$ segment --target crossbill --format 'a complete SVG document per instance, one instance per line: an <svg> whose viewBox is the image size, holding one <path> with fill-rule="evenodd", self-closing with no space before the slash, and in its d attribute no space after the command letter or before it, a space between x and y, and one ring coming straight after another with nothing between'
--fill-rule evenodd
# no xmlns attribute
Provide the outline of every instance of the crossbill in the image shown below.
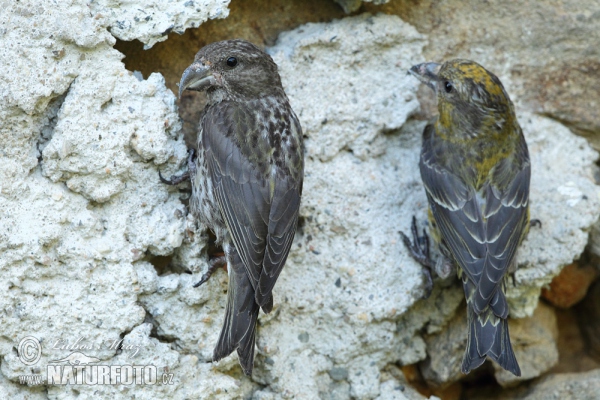
<svg viewBox="0 0 600 400"><path fill-rule="evenodd" d="M192 185L191 212L214 232L224 251L229 275L228 296L224 324L213 354L213 361L219 360L236 350L245 375L251 375L253 367L256 324L259 308L268 314L273 308L272 290L285 263L295 234L302 191L304 162L302 129L283 89L276 65L270 56L254 45L244 40L229 40L211 44L201 49L195 57L195 61L183 72L179 88L180 94L185 90L207 91L208 103L202 114L199 125L197 159L189 159L189 175ZM196 286L206 281L212 271L211 267ZM172 177L171 181L163 180L168 183L177 183L182 180Z"/></svg>
<svg viewBox="0 0 600 400"><path fill-rule="evenodd" d="M528 149L509 97L499 79L480 65L472 61L456 59L441 64L425 63L413 66L409 72L435 91L439 114L424 129L419 167L429 204L430 231L443 256L437 262L456 266L458 275L462 281L467 303L468 329L468 341L461 368L464 374L481 365L487 356L515 375L520 376L520 369L511 345L507 320L509 311L504 291L508 271L514 269L516 250L529 230L529 211L528 204L531 170ZM424 253L416 251L423 247L420 238L411 248L416 259L424 261Z"/></svg>

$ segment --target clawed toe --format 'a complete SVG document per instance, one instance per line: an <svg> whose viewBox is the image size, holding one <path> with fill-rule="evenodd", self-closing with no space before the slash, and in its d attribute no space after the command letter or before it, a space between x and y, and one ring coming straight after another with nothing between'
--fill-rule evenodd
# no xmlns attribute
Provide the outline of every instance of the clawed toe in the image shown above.
<svg viewBox="0 0 600 400"><path fill-rule="evenodd" d="M411 227L412 241L401 231L399 232L405 245L410 252L412 257L426 268L431 269L435 266L430 257L430 247L429 238L424 228L423 236L419 236L415 217L413 216Z"/></svg>
<svg viewBox="0 0 600 400"><path fill-rule="evenodd" d="M413 258L423 266L423 271L425 282L425 291L424 298L428 298L432 292L433 286L433 281L431 271L434 268L435 264L430 257L430 246L429 237L423 228L423 236L419 236L417 226L416 219L413 215L411 227L412 241L401 231L399 232L405 245Z"/></svg>
<svg viewBox="0 0 600 400"><path fill-rule="evenodd" d="M200 286L208 281L213 273L220 267L226 267L227 263L225 255L221 252L219 255L210 258L208 263L209 267L206 273L203 274L200 281L193 285L195 288Z"/></svg>
<svg viewBox="0 0 600 400"><path fill-rule="evenodd" d="M163 177L159 169L159 177L162 183L164 183L170 185L176 185L187 180L189 180L190 176L189 172L186 172L178 176L177 175L173 175L168 179Z"/></svg>
<svg viewBox="0 0 600 400"><path fill-rule="evenodd" d="M190 149L188 155L188 161L187 159L188 166L188 170L180 175L173 175L168 179L164 178L159 169L159 177L161 182L165 184L172 185L176 185L180 183L188 180L192 177L196 170L195 165L195 156L194 158L195 153L194 149Z"/></svg>

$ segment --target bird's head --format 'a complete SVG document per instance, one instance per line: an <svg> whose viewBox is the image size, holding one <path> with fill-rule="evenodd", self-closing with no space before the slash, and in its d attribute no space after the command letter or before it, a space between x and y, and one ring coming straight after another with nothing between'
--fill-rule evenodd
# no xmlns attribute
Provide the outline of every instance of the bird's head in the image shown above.
<svg viewBox="0 0 600 400"><path fill-rule="evenodd" d="M179 97L184 90L207 91L210 98L216 101L227 99L253 99L277 93L283 93L280 77L277 71L277 66L269 55L253 44L244 40L237 39L217 42L205 46L196 54L194 62L183 72L179 87Z"/></svg>
<svg viewBox="0 0 600 400"><path fill-rule="evenodd" d="M513 105L500 80L492 73L473 61L457 59L440 64L430 62L415 65L408 72L436 91L439 114L439 123L444 127L453 127L461 129L471 136L477 135L482 129L488 126L496 131L502 131L506 122L514 118Z"/></svg>

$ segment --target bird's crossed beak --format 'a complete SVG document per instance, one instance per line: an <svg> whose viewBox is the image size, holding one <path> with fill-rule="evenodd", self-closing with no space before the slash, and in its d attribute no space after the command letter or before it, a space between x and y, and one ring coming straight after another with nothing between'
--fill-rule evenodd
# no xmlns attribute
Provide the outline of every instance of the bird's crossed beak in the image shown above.
<svg viewBox="0 0 600 400"><path fill-rule="evenodd" d="M409 71L410 74L414 76L418 79L423 83L431 87L435 92L436 88L436 83L441 66L442 65L437 63L431 62L427 62L412 66Z"/></svg>
<svg viewBox="0 0 600 400"><path fill-rule="evenodd" d="M210 69L209 70L209 65L206 65L200 62L194 62L183 73L179 86L179 99L184 90L204 91L209 87L216 84L217 82Z"/></svg>

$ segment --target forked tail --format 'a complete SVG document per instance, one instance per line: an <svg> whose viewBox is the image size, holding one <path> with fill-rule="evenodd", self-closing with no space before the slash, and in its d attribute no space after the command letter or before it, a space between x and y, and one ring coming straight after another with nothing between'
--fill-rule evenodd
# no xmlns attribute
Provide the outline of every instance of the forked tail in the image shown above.
<svg viewBox="0 0 600 400"><path fill-rule="evenodd" d="M510 342L508 323L507 320L496 316L490 307L486 309L479 315L476 314L471 304L467 303L467 314L469 327L467 344L462 365L462 372L466 374L473 369L478 367L485 361L486 355L495 361L506 370L512 373L516 376L520 376L521 372Z"/></svg>

